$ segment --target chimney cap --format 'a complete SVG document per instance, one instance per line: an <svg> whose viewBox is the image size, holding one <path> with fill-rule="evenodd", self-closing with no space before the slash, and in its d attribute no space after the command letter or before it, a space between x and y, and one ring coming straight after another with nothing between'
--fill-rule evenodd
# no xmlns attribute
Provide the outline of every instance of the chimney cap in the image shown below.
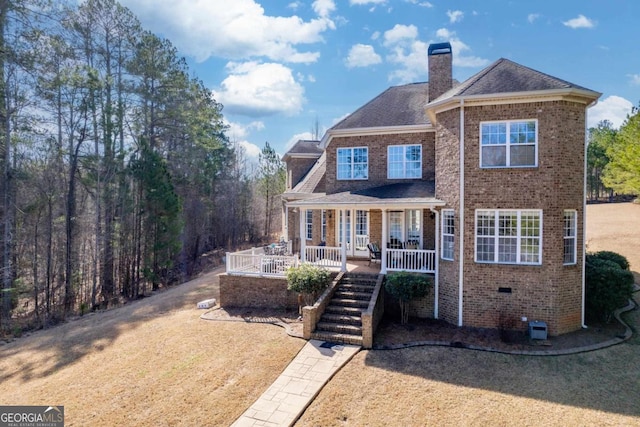
<svg viewBox="0 0 640 427"><path fill-rule="evenodd" d="M434 55L447 54L451 54L452 52L451 44L448 42L445 42L441 43L434 43L428 46L428 55L430 56Z"/></svg>

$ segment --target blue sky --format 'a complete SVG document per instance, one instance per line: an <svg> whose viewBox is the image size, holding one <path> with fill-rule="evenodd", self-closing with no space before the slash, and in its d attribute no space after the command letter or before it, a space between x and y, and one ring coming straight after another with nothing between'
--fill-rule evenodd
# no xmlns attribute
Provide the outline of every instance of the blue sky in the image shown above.
<svg viewBox="0 0 640 427"><path fill-rule="evenodd" d="M317 122L321 137L325 130L390 86L427 80L427 48L430 43L448 41L453 45L453 76L461 82L501 57L603 93L598 104L589 111L589 126L595 126L600 120L609 119L617 128L640 99L640 50L637 40L637 28L640 6L638 1L553 0L528 1L360 0L120 0L136 14L146 28L171 41L188 61L192 70L212 91L214 98L223 104L230 139L244 147L249 157L254 156L267 140L282 155L297 139L309 139Z"/></svg>

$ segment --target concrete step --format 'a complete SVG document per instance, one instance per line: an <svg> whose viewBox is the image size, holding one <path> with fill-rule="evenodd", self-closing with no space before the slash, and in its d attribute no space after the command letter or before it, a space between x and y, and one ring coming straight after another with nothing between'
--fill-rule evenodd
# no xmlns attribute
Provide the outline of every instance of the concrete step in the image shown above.
<svg viewBox="0 0 640 427"><path fill-rule="evenodd" d="M344 290L340 288L334 293L334 298L343 299L347 299L364 300L369 301L371 298L372 292L361 292L348 290Z"/></svg>
<svg viewBox="0 0 640 427"><path fill-rule="evenodd" d="M343 324L347 324L359 326L362 324L360 315L353 315L334 313L327 313L325 312L322 316L320 320L322 322L338 323Z"/></svg>
<svg viewBox="0 0 640 427"><path fill-rule="evenodd" d="M333 297L330 304L335 305L349 307L355 307L365 309L369 306L369 300L361 300L349 298L337 298Z"/></svg>
<svg viewBox="0 0 640 427"><path fill-rule="evenodd" d="M316 328L316 332L320 332L324 331L342 333L342 334L357 335L362 336L362 329L360 326L338 323L322 322L322 321L317 324Z"/></svg>
<svg viewBox="0 0 640 427"><path fill-rule="evenodd" d="M365 292L372 293L375 288L375 283L370 284L366 283L343 283L341 282L338 287L338 290L342 291L343 290L347 291L360 292Z"/></svg>
<svg viewBox="0 0 640 427"><path fill-rule="evenodd" d="M362 346L363 342L362 336L323 331L324 332L314 332L312 335L312 339L314 339L336 343L345 344L357 345Z"/></svg>
<svg viewBox="0 0 640 427"><path fill-rule="evenodd" d="M371 277L343 277L340 282L341 283L358 284L364 283L365 284L370 284L375 285L377 279L376 275Z"/></svg>
<svg viewBox="0 0 640 427"><path fill-rule="evenodd" d="M364 308L356 307L352 307L340 305L328 305L325 309L325 313L331 313L336 314L356 316L360 316Z"/></svg>

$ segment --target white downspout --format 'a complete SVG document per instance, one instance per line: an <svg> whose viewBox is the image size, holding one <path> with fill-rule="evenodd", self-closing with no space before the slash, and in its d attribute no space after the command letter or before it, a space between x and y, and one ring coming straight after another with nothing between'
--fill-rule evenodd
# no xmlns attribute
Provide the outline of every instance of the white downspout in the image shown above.
<svg viewBox="0 0 640 427"><path fill-rule="evenodd" d="M435 295L434 302L434 318L437 319L439 318L439 264L440 252L439 248L440 238L440 219L439 212L432 207L431 206L429 210L435 214L435 259L434 290Z"/></svg>
<svg viewBox="0 0 640 427"><path fill-rule="evenodd" d="M300 257L301 263L306 263L306 234L305 230L306 210L299 208L299 228L300 234L299 232L300 238Z"/></svg>
<svg viewBox="0 0 640 427"><path fill-rule="evenodd" d="M341 272L346 272L347 270L346 262L347 256L347 224L346 209L341 209L342 217L342 231L341 254Z"/></svg>
<svg viewBox="0 0 640 427"><path fill-rule="evenodd" d="M380 274L387 274L387 247L386 243L388 240L387 231L388 233L387 224L387 210L383 208L382 211L382 240L380 245L381 253L381 267Z"/></svg>
<svg viewBox="0 0 640 427"><path fill-rule="evenodd" d="M458 326L463 326L463 287L464 279L463 275L464 257L464 199L464 134L464 99L460 99L460 122L459 129L460 133L459 142L459 149L460 169L459 174L460 178L459 185L460 186L459 191L459 242L459 289L458 312Z"/></svg>
<svg viewBox="0 0 640 427"><path fill-rule="evenodd" d="M587 183L587 153L588 135L587 114L588 108L585 108L585 133L584 156L584 162L583 173L584 171L583 183L584 187L583 192L583 210L582 233L582 275L581 280L582 292L581 315L581 324L582 328L586 329L585 318L586 285L585 281L586 259L586 205Z"/></svg>

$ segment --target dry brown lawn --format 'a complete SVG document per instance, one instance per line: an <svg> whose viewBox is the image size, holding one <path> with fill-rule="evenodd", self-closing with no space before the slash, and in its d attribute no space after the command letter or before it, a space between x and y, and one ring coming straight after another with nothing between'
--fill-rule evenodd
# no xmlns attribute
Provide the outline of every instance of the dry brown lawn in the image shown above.
<svg viewBox="0 0 640 427"><path fill-rule="evenodd" d="M199 318L203 311L196 309L196 302L215 295L216 276L220 269L198 279L140 301L107 312L89 315L48 330L40 331L0 347L0 404L64 405L66 426L213 426L230 424L272 383L304 344L303 340L289 338L283 329L271 325L204 321Z"/></svg>
<svg viewBox="0 0 640 427"><path fill-rule="evenodd" d="M68 426L98 425L103 426L222 426L231 424L277 377L305 342L286 335L283 329L270 325L203 321L194 303L217 294L216 277L217 270L188 283L117 309L90 315L44 331L40 331L0 347L0 404L21 404L64 405ZM630 342L600 351L562 357L520 357L451 348L422 347L390 351L362 351L329 382L296 425L302 426L523 425L640 425L640 340L636 335ZM627 255L635 272L640 271L640 205L589 205L588 250L610 249ZM640 327L640 310L626 315L632 324Z"/></svg>

